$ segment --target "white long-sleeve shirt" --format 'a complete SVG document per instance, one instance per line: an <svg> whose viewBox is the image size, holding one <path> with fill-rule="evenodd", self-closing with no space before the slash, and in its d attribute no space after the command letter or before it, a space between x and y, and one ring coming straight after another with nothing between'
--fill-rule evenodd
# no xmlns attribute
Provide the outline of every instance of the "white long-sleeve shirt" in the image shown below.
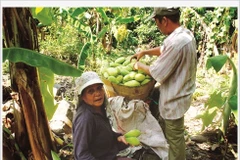
<svg viewBox="0 0 240 160"><path fill-rule="evenodd" d="M159 107L160 115L165 119L177 119L182 117L189 108L192 100L192 95L195 90L195 85L197 65L197 61L196 44L195 39L193 35L189 30L184 28L181 26L176 29L165 39L161 47L161 55L157 59L150 67L150 73L155 80L161 84L160 87Z"/></svg>

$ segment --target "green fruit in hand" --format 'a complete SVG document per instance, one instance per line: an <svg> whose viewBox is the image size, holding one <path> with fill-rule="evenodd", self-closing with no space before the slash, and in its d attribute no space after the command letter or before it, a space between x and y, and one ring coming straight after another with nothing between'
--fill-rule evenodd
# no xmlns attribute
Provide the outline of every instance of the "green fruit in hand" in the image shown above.
<svg viewBox="0 0 240 160"><path fill-rule="evenodd" d="M124 133L125 138L133 137L137 137L141 135L141 134L140 130L134 129L132 130L131 130L125 134Z"/></svg>
<svg viewBox="0 0 240 160"><path fill-rule="evenodd" d="M127 140L126 141L131 145L136 146L140 145L140 142L138 138L136 137L129 137L125 139Z"/></svg>

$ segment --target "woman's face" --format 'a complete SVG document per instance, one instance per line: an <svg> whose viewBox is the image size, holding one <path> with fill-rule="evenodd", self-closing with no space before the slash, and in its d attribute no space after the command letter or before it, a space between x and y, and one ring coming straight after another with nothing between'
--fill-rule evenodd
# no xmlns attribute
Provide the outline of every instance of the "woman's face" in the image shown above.
<svg viewBox="0 0 240 160"><path fill-rule="evenodd" d="M93 106L94 107L98 107L102 106L103 102L104 102L105 94L103 86L103 84L94 84L89 86L83 90L82 97L83 101L89 105Z"/></svg>

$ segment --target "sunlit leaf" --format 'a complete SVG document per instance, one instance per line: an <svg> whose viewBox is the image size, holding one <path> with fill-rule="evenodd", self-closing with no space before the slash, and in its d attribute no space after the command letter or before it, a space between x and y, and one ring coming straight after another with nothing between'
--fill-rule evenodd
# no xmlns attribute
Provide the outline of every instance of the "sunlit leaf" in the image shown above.
<svg viewBox="0 0 240 160"><path fill-rule="evenodd" d="M42 95L43 101L45 108L46 114L48 119L50 120L52 117L57 108L54 104L53 85L54 87L54 76L53 72L52 72L48 69L43 67L39 67L38 69L39 75L40 87Z"/></svg>
<svg viewBox="0 0 240 160"><path fill-rule="evenodd" d="M231 99L228 100L229 106L230 106L232 110L238 110L238 99L236 95L233 96L229 98Z"/></svg>
<svg viewBox="0 0 240 160"><path fill-rule="evenodd" d="M100 14L106 24L107 21L109 24L109 19L106 14L103 8L99 7L101 8L96 8L96 11Z"/></svg>
<svg viewBox="0 0 240 160"><path fill-rule="evenodd" d="M51 153L53 160L61 160L58 154L55 152L51 150Z"/></svg>
<svg viewBox="0 0 240 160"><path fill-rule="evenodd" d="M100 38L101 38L105 35L108 30L108 26L104 26L102 30L98 33L97 37Z"/></svg>
<svg viewBox="0 0 240 160"><path fill-rule="evenodd" d="M133 16L131 17L124 17L120 16L116 19L116 23L120 24L124 24L134 22L134 20L135 20Z"/></svg>
<svg viewBox="0 0 240 160"><path fill-rule="evenodd" d="M207 68L208 69L212 67L214 68L216 72L220 71L223 66L226 62L228 58L227 55L220 55L216 56L208 58L206 66Z"/></svg>
<svg viewBox="0 0 240 160"><path fill-rule="evenodd" d="M44 25L50 25L53 21L53 12L51 7L36 7L31 9L33 17L37 19Z"/></svg>
<svg viewBox="0 0 240 160"><path fill-rule="evenodd" d="M36 15L40 13L43 9L43 7L36 7L35 12Z"/></svg>
<svg viewBox="0 0 240 160"><path fill-rule="evenodd" d="M232 112L235 118L235 122L238 126L238 111L237 110L233 110Z"/></svg>
<svg viewBox="0 0 240 160"><path fill-rule="evenodd" d="M85 61L88 56L88 52L89 48L91 45L88 41L87 43L85 43L81 50L81 51L78 57L78 67L79 69L83 67L85 63Z"/></svg>
<svg viewBox="0 0 240 160"><path fill-rule="evenodd" d="M226 98L222 97L222 92L218 92L216 91L212 94L211 94L209 99L208 100L205 104L210 108L214 107L218 107L218 108L222 107L225 101L225 99Z"/></svg>
<svg viewBox="0 0 240 160"><path fill-rule="evenodd" d="M86 8L76 8L71 15L72 17L76 17L80 15L86 11Z"/></svg>
<svg viewBox="0 0 240 160"><path fill-rule="evenodd" d="M136 15L135 17L134 15L134 21L137 21L141 19L141 16L140 15Z"/></svg>
<svg viewBox="0 0 240 160"><path fill-rule="evenodd" d="M4 48L2 49L3 53L2 58L3 56L2 62L5 62L3 61L8 60L15 63L18 62L22 62L34 67L44 67L50 70L54 73L58 75L69 76L77 77L81 75L83 71L84 70L80 70L68 64L51 57L43 54L41 54L32 50L27 49L23 48L11 47L13 48Z"/></svg>
<svg viewBox="0 0 240 160"><path fill-rule="evenodd" d="M215 107L205 110L205 112L200 116L197 118L201 118L203 123L203 126L206 127L208 127L211 123L212 125L212 122L217 113L218 108L216 107Z"/></svg>

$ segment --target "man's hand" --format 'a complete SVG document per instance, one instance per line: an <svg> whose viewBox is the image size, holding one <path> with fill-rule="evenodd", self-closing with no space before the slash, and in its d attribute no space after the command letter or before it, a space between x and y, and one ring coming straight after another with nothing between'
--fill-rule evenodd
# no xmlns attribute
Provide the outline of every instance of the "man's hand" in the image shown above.
<svg viewBox="0 0 240 160"><path fill-rule="evenodd" d="M142 57L144 56L144 52L142 51L140 52L138 52L133 55L130 59L131 62L133 60L131 59L136 59L138 62L141 58Z"/></svg>
<svg viewBox="0 0 240 160"><path fill-rule="evenodd" d="M139 68L139 63L141 62L136 62L133 66L133 70L138 70Z"/></svg>
<svg viewBox="0 0 240 160"><path fill-rule="evenodd" d="M133 66L133 70L140 70L144 72L146 74L152 76L150 75L149 66L147 65L137 61Z"/></svg>

